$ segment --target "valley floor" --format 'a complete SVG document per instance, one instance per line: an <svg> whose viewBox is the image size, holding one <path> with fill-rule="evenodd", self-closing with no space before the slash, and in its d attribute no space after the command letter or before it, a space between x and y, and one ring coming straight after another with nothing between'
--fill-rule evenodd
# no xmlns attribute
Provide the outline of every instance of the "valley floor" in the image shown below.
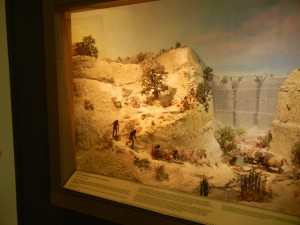
<svg viewBox="0 0 300 225"><path fill-rule="evenodd" d="M77 154L77 169L83 171L149 185L160 188L164 188L189 193L193 195L200 195L199 189L203 176L207 177L209 185L209 197L229 202L233 202L292 215L300 216L300 180L292 178L290 169L285 166L283 174L276 171L267 171L259 165L253 165L241 162L240 164L232 165L221 163L213 165L205 163L197 165L187 162L156 160L151 157L150 150L137 149L133 150L125 144L126 140L114 141L113 148L105 150L99 150L95 149L83 152ZM246 200L241 197L241 175L250 173L248 172L254 170L261 174L262 178L266 179L266 183L265 187L266 193L263 199L256 201ZM238 143L241 148L257 148L258 139L253 138L243 138Z"/></svg>

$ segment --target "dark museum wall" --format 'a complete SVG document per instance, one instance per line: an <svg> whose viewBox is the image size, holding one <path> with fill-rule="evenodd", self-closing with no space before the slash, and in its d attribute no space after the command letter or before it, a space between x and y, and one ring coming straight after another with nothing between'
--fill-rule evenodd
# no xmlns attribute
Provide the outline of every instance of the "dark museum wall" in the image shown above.
<svg viewBox="0 0 300 225"><path fill-rule="evenodd" d="M3 151L0 161L0 225L42 225L79 224L89 225L102 224L113 224L109 222L51 205L50 200L50 185L48 149L47 118L45 77L44 48L43 19L43 10L42 1L35 1L1 0L0 26L1 54L1 73L0 88L1 92L0 123L0 147ZM10 107L9 84L9 78L11 91L11 107ZM7 39L5 28L5 21L7 30ZM8 53L2 50L8 49Z"/></svg>
<svg viewBox="0 0 300 225"><path fill-rule="evenodd" d="M13 138L12 127L11 104L10 92L9 73L8 53L7 44L7 38L5 18L5 0L0 0L0 69L0 136L0 210L0 225L17 225L16 195L15 176L14 161Z"/></svg>

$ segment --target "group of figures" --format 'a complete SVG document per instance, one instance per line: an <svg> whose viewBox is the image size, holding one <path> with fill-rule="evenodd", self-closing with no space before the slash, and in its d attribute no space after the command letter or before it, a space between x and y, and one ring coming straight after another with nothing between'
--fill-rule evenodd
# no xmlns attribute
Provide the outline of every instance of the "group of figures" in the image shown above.
<svg viewBox="0 0 300 225"><path fill-rule="evenodd" d="M173 159L175 160L178 159L178 150L174 149L171 149L167 151L164 151L164 150L160 148L160 145L156 145L156 146L152 148L151 153L152 158L158 160L168 160L166 161Z"/></svg>
<svg viewBox="0 0 300 225"><path fill-rule="evenodd" d="M134 149L134 144L137 138L136 137L136 130L132 130L132 131L125 135L126 137L128 134L128 142L127 140L126 145L131 143L131 148ZM113 135L112 135L114 139L118 139L119 126L119 122L120 121L116 120L109 126L113 126Z"/></svg>
<svg viewBox="0 0 300 225"><path fill-rule="evenodd" d="M153 159L162 160L178 159L178 150L174 149L173 149L166 151L160 148L160 145L157 145L153 147L151 151L151 155ZM126 145L131 143L131 148L134 149L134 145L137 138L136 137L136 130L132 130L132 131L125 135L126 136L128 136L128 140L126 143ZM113 131L112 133L113 139L117 140L118 138L119 126L119 122L120 121L116 120L109 126L113 126Z"/></svg>

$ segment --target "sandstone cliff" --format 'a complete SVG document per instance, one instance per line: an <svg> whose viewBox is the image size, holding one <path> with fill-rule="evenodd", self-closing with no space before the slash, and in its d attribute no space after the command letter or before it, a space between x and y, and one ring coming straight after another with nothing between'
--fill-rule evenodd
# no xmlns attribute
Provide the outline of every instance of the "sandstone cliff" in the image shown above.
<svg viewBox="0 0 300 225"><path fill-rule="evenodd" d="M75 123L76 147L78 151L87 150L101 147L101 143L103 139L107 138L107 134L111 135L112 129L111 125L115 120L119 120L120 126L120 136L125 135L131 129L136 129L138 134L139 140L136 145L140 149L150 149L154 145L159 144L166 148L172 147L185 149L191 151L201 151L205 150L212 163L220 161L221 151L219 146L214 137L213 124L213 112L212 99L209 103L208 110L205 110L203 105L196 101L189 102L189 109L185 110L182 106L182 101L190 92L192 88L196 89L197 85L203 81L202 67L196 54L189 47L181 47L156 56L156 60L163 65L168 73L165 82L170 88L161 94L155 103L148 105L147 100L148 96L140 94L142 90L141 77L143 72L140 64L136 63L126 63L114 62L103 59L92 59L76 57L73 60L74 91L75 115Z"/></svg>
<svg viewBox="0 0 300 225"><path fill-rule="evenodd" d="M271 150L281 155L289 161L291 157L291 150L296 142L300 141L300 69L297 69L288 74L287 78L281 87L278 96L277 111L276 118L273 122L271 132L273 139L271 143Z"/></svg>

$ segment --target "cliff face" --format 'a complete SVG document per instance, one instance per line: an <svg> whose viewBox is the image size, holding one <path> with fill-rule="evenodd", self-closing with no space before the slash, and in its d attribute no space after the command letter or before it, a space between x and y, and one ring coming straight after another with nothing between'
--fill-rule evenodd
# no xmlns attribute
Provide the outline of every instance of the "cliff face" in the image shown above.
<svg viewBox="0 0 300 225"><path fill-rule="evenodd" d="M88 150L94 148L101 148L101 143L108 136L112 136L112 127L110 126L115 120L119 120L121 137L136 128L139 139L137 143L139 149L151 149L153 145L159 144L165 148L175 147L193 151L205 150L212 161L219 161L221 153L220 148L214 137L213 126L213 108L211 100L207 111L199 102L192 100L188 102L189 110L183 107L182 100L190 94L192 88L196 89L197 85L202 82L203 78L202 69L197 56L190 48L178 48L159 55L156 60L163 65L168 73L165 82L169 87L168 90L160 94L159 99L149 104L149 96L141 94L142 88L141 78L143 71L140 64L136 64L111 62L103 59L73 58L75 125L76 145L77 151Z"/></svg>
<svg viewBox="0 0 300 225"><path fill-rule="evenodd" d="M300 69L297 69L288 74L287 78L281 87L278 96L277 111L276 118L273 122L271 132L273 139L271 143L271 150L281 155L286 159L290 159L291 155L291 150L296 142L300 141Z"/></svg>
<svg viewBox="0 0 300 225"><path fill-rule="evenodd" d="M263 132L270 130L271 124L275 118L277 101L277 97L280 86L286 78L279 76L275 76L273 77L239 77L228 79L225 83L225 78L221 79L214 79L213 84L213 95L215 115L216 120L223 125L227 125L235 127L241 127L249 129L255 126L257 128Z"/></svg>

